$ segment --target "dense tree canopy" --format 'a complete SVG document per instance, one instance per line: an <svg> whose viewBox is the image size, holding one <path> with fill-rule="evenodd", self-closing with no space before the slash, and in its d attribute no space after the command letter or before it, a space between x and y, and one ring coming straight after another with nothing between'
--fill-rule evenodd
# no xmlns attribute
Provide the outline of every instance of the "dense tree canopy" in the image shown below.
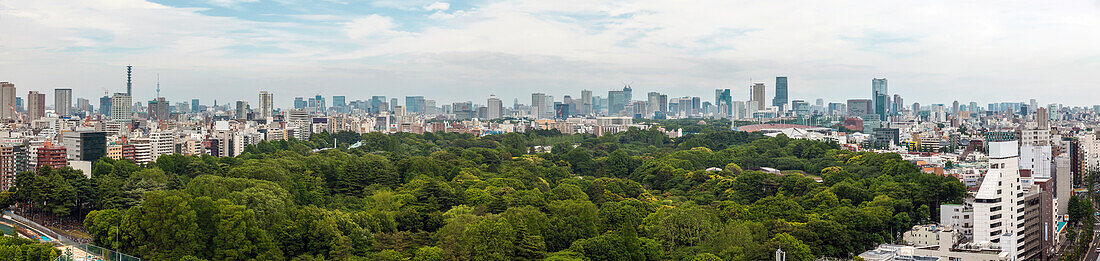
<svg viewBox="0 0 1100 261"><path fill-rule="evenodd" d="M459 133L393 134L321 133L306 141L266 141L248 147L243 155L231 158L166 155L143 167L128 161L103 160L96 162L90 179L67 168L19 174L14 198L61 216L84 216L84 223L99 245L155 260L725 260L764 260L781 247L792 260L810 260L821 256L848 257L898 236L904 228L932 219L940 203L959 201L965 192L962 184L951 178L925 174L895 154L840 151L835 144L707 128L703 133L671 139L659 131L635 129L605 136L566 135L550 130L479 137ZM781 169L782 175L760 172L761 166ZM549 153L535 153L534 146L553 146Z"/></svg>

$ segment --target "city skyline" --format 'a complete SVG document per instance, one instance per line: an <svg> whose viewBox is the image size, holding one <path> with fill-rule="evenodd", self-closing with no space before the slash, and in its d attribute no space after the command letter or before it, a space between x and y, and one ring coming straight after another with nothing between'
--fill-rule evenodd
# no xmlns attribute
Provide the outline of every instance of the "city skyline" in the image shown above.
<svg viewBox="0 0 1100 261"><path fill-rule="evenodd" d="M1021 3L905 4L872 2L771 4L713 2L684 6L639 2L542 3L538 2L379 1L348 3L282 3L265 1L149 2L135 0L60 4L49 1L13 1L0 4L0 31L7 36L0 54L13 58L0 62L1 79L17 84L19 97L34 89L54 100L52 89L73 88L73 98L96 98L125 90L124 65L135 65L133 101L150 101L155 93L157 73L161 75L162 95L173 103L198 98L206 103L245 100L255 104L258 91L273 91L275 107L289 108L294 96L347 96L349 100L366 100L371 96L423 96L443 104L458 101L484 101L491 93L506 101L539 92L556 97L591 89L598 96L628 80L639 93L655 91L675 96L708 97L714 89L731 89L733 100L747 100L750 82L766 82L769 106L775 89L774 76L789 76L789 100L822 98L834 102L866 97L870 78L889 78L890 92L923 104L949 104L954 100L984 103L1037 99L1042 104L1092 105L1087 95L1063 95L1092 92L1100 82L1089 75L1099 67L1100 52L1088 45L1099 37L1088 30L1098 25L1096 2L1078 1L1047 5ZM775 13L800 15L799 22L768 17ZM1051 46L1047 39L1079 39ZM537 32L505 34L501 31Z"/></svg>

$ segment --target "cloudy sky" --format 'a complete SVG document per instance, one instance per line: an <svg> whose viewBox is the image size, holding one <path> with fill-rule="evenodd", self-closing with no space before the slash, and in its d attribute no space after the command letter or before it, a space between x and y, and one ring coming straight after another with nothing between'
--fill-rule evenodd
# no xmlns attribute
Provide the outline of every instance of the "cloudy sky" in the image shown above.
<svg viewBox="0 0 1100 261"><path fill-rule="evenodd" d="M766 82L770 99L775 75L789 75L792 99L838 101L869 96L872 77L888 77L890 92L924 104L974 100L980 102L1037 100L1042 104L1100 105L1100 1L847 1L634 0L630 1L568 0L441 1L397 0L358 1L354 0L210 0L206 1L120 0L100 1L0 0L0 80L15 83L21 96L28 90L48 91L60 87L73 88L77 97L100 97L106 92L124 91L124 65L135 65L135 101L153 98L156 74L161 76L162 95L175 102L200 98L204 104L244 99L255 103L259 90L275 91L277 106L287 107L295 95L346 95L350 101L376 95L392 96L421 95L444 102L473 100L482 103L489 94L529 104L531 92L578 96L581 89L589 89L600 95L631 81L636 93L657 91L674 96L699 96L712 101L714 88L732 88L736 100L747 100L750 81Z"/></svg>

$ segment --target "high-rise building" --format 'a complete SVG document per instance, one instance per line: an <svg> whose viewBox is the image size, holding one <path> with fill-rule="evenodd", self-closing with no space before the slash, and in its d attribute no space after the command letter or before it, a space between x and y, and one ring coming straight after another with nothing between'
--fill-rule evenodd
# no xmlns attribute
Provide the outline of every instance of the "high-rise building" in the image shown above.
<svg viewBox="0 0 1100 261"><path fill-rule="evenodd" d="M766 106L765 100L766 94L766 88L765 83L753 83L752 88L751 86L752 97L751 101L755 102L756 110L764 110Z"/></svg>
<svg viewBox="0 0 1100 261"><path fill-rule="evenodd" d="M959 101L955 100L957 101L953 101L952 108L952 114L954 115L958 115L960 111L960 105Z"/></svg>
<svg viewBox="0 0 1100 261"><path fill-rule="evenodd" d="M151 119L164 120L168 120L170 116L169 103L164 97L157 97L157 98L148 102L148 117Z"/></svg>
<svg viewBox="0 0 1100 261"><path fill-rule="evenodd" d="M872 101L868 99L848 99L847 102L848 115L851 117L859 117L864 115L873 114Z"/></svg>
<svg viewBox="0 0 1100 261"><path fill-rule="evenodd" d="M494 95L491 95L487 101L487 119L496 119L501 118L503 106L502 105L502 101Z"/></svg>
<svg viewBox="0 0 1100 261"><path fill-rule="evenodd" d="M342 108L347 106L346 100L346 96L333 96L332 101L332 106L338 108Z"/></svg>
<svg viewBox="0 0 1100 261"><path fill-rule="evenodd" d="M592 91L588 90L581 90L581 108L579 108L581 114L588 115L596 114L593 109L593 100Z"/></svg>
<svg viewBox="0 0 1100 261"><path fill-rule="evenodd" d="M395 111L396 106L399 106L397 98L391 98L389 104L389 110L392 111L390 112Z"/></svg>
<svg viewBox="0 0 1100 261"><path fill-rule="evenodd" d="M549 118L549 115L552 115L553 112L545 111L548 103L547 99L547 95L543 93L533 93L531 97L530 112L530 117L536 119Z"/></svg>
<svg viewBox="0 0 1100 261"><path fill-rule="evenodd" d="M730 89L715 89L715 100L714 104L717 108L717 112L714 113L723 117L728 117L732 109L732 97Z"/></svg>
<svg viewBox="0 0 1100 261"><path fill-rule="evenodd" d="M191 102L190 107L191 105L191 111L192 113L196 113L200 111L200 100L198 99L192 99Z"/></svg>
<svg viewBox="0 0 1100 261"><path fill-rule="evenodd" d="M659 114L662 112L660 106L660 100L661 94L657 92L649 92L647 95L647 116L654 116Z"/></svg>
<svg viewBox="0 0 1100 261"><path fill-rule="evenodd" d="M776 89L775 96L773 100L773 106L779 107L781 110L788 108L784 108L788 101L788 78L785 76L776 77Z"/></svg>
<svg viewBox="0 0 1100 261"><path fill-rule="evenodd" d="M273 93L265 91L261 91L259 94L259 98L260 112L262 118L265 119L272 118L274 109L273 104ZM334 97L334 101L336 100Z"/></svg>
<svg viewBox="0 0 1100 261"><path fill-rule="evenodd" d="M66 88L59 88L55 90L55 112L61 117L66 117L71 115L72 101L72 89Z"/></svg>
<svg viewBox="0 0 1100 261"><path fill-rule="evenodd" d="M372 96L371 100L369 105L370 107L368 111L371 113L373 113L377 114L382 112L383 111L388 111L388 105L384 106L385 103L386 105L386 97L384 96Z"/></svg>
<svg viewBox="0 0 1100 261"><path fill-rule="evenodd" d="M304 99L303 97L295 97L294 100L294 108L297 109L304 109L306 108L308 104L307 103Z"/></svg>
<svg viewBox="0 0 1100 261"><path fill-rule="evenodd" d="M111 110L111 120L119 122L131 122L133 115L133 106L132 97L124 93L115 93L111 99L112 103Z"/></svg>
<svg viewBox="0 0 1100 261"><path fill-rule="evenodd" d="M111 104L111 97L106 95L102 97L101 96L99 106L99 110L98 112L103 115L110 116L112 102Z"/></svg>
<svg viewBox="0 0 1100 261"><path fill-rule="evenodd" d="M1049 129L1049 125L1050 117L1048 110L1046 107L1039 107L1036 111L1036 117L1037 127L1044 130Z"/></svg>
<svg viewBox="0 0 1100 261"><path fill-rule="evenodd" d="M62 144L66 148L68 160L75 161L89 161L93 162L105 156L107 148L106 132L88 131L70 131L63 133Z"/></svg>
<svg viewBox="0 0 1100 261"><path fill-rule="evenodd" d="M422 96L406 96L406 102L405 104L406 112L410 114L425 113L425 98Z"/></svg>
<svg viewBox="0 0 1100 261"><path fill-rule="evenodd" d="M892 110L895 112L899 112L905 109L904 106L903 99L899 94L895 94L894 96Z"/></svg>
<svg viewBox="0 0 1100 261"><path fill-rule="evenodd" d="M885 120L889 114L889 97L887 85L887 79L883 78L872 78L872 94L871 98L873 107L872 113L879 115L881 120Z"/></svg>
<svg viewBox="0 0 1100 261"><path fill-rule="evenodd" d="M245 119L249 118L247 116L250 110L249 106L247 101L239 100L237 101L236 102L236 108L235 106L236 111L235 115L237 119Z"/></svg>
<svg viewBox="0 0 1100 261"><path fill-rule="evenodd" d="M30 122L41 118L45 116L45 94L42 94L37 91L29 91L27 101L28 101L27 112L27 117L26 121Z"/></svg>
<svg viewBox="0 0 1100 261"><path fill-rule="evenodd" d="M76 104L75 108L77 112L90 112L92 108L92 105L91 105L89 100L84 98L77 98L76 100Z"/></svg>
<svg viewBox="0 0 1100 261"><path fill-rule="evenodd" d="M0 109L0 118L5 119L16 119L16 114L14 109L16 105L16 100L15 102L16 95L15 84L8 82L0 82L0 106L3 106Z"/></svg>

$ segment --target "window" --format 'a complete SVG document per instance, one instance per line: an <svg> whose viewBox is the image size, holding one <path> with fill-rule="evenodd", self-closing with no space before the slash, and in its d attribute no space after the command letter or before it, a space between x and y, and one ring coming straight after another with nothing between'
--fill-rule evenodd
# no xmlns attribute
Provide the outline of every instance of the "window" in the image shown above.
<svg viewBox="0 0 1100 261"><path fill-rule="evenodd" d="M990 208L990 211L993 212L1001 210L1002 208L1001 206L998 206Z"/></svg>
<svg viewBox="0 0 1100 261"><path fill-rule="evenodd" d="M990 218L990 220L996 220L1001 218L1003 216L1000 214L996 214L998 215L992 215Z"/></svg>

